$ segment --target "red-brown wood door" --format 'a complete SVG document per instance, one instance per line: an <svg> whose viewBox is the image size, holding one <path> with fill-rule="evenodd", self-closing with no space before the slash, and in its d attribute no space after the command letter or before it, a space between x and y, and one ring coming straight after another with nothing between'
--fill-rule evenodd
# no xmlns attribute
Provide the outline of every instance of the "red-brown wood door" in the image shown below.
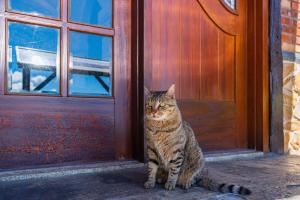
<svg viewBox="0 0 300 200"><path fill-rule="evenodd" d="M54 0L22 1L0 0L0 56L0 168L8 168L68 162L90 162L131 158L131 72L130 50L131 46L131 0L109 0L105 1L75 0Z"/></svg>
<svg viewBox="0 0 300 200"><path fill-rule="evenodd" d="M153 90L166 90L172 83L176 83L176 93L183 116L192 126L202 148L206 151L243 148L247 148L246 117L247 81L246 72L247 68L246 57L246 0L227 1L223 0L167 0L163 1L145 0L145 67L144 71L145 81L145 86Z"/></svg>

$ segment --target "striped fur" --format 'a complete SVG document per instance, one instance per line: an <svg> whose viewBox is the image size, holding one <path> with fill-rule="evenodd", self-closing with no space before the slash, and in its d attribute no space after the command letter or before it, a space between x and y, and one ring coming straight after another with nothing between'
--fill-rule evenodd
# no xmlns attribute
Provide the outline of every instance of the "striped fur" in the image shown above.
<svg viewBox="0 0 300 200"><path fill-rule="evenodd" d="M196 183L197 185L213 191L224 193L233 193L243 195L250 195L251 193L251 191L249 189L242 186L241 186L230 184L223 183L221 184L215 181L206 175L201 175L203 176L199 177Z"/></svg>
<svg viewBox="0 0 300 200"><path fill-rule="evenodd" d="M175 95L175 86L173 85L166 91L151 92L145 89L146 96L147 96L145 112L146 133L148 161L148 179L144 186L147 188L153 188L157 182L161 183L165 183L165 188L169 190L174 189L176 185L186 189L190 188L193 185L198 185L206 188L210 190L226 193L228 192L246 195L252 193L248 189L241 186L222 184L218 184L203 173L204 165L204 157L201 149L198 144L191 126L186 122L182 120L181 114L176 102Z"/></svg>

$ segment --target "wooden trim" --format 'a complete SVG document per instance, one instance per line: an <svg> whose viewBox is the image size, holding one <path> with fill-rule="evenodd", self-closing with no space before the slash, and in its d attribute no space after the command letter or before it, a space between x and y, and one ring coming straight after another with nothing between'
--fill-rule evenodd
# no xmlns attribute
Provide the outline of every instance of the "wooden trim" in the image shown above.
<svg viewBox="0 0 300 200"><path fill-rule="evenodd" d="M61 21L44 18L43 18L36 16L27 15L16 13L6 13L5 15L6 19L13 20L11 21L16 21L28 23L32 23L40 25L50 26L59 28L60 27L64 24Z"/></svg>
<svg viewBox="0 0 300 200"><path fill-rule="evenodd" d="M144 1L133 0L132 5L132 66L132 105L136 105L132 107L132 119L133 141L134 141L133 146L133 158L142 162L143 162L145 158L144 153L144 120L144 63Z"/></svg>
<svg viewBox="0 0 300 200"><path fill-rule="evenodd" d="M106 36L113 36L115 31L111 29L105 29L98 27L89 26L85 25L81 25L72 23L68 23L67 25L69 29L71 29L75 31L83 32L92 34L96 34Z"/></svg>
<svg viewBox="0 0 300 200"><path fill-rule="evenodd" d="M133 142L132 138L134 137L132 131L132 95L132 69L131 58L132 50L131 46L132 42L132 28L131 30L132 22L131 18L132 16L132 10L131 1L120 1L114 4L115 13L114 22L115 26L114 45L114 73L115 81L114 85L115 103L115 136L114 134L115 142L115 158L118 160L122 160L128 158L132 158L133 152Z"/></svg>
<svg viewBox="0 0 300 200"><path fill-rule="evenodd" d="M270 122L270 132L271 130L270 139L270 151L278 153L284 153L284 143L283 120L283 95L282 91L283 85L283 63L281 43L281 33L282 29L281 24L281 11L280 13L281 6L280 1L274 0L270 0L270 60L271 86L270 88L271 92L270 105L271 103Z"/></svg>
<svg viewBox="0 0 300 200"><path fill-rule="evenodd" d="M249 148L253 148L259 151L269 152L269 77L269 4L268 0L256 0L254 1L248 1L247 9L248 21L247 31L248 37L248 55L247 59L248 65L248 107L248 146Z"/></svg>
<svg viewBox="0 0 300 200"><path fill-rule="evenodd" d="M263 0L265 1L261 1L262 7L261 11L262 17L261 22L262 20L262 29L261 27L262 33L262 66L262 97L261 95L262 101L262 124L263 146L262 150L267 153L270 149L270 145L269 141L270 135L269 131L270 129L269 108L270 91L269 76L269 0Z"/></svg>

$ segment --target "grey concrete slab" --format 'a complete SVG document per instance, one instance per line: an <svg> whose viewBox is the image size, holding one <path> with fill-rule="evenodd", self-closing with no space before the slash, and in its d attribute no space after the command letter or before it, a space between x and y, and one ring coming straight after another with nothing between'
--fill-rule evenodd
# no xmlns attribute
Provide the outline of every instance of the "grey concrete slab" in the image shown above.
<svg viewBox="0 0 300 200"><path fill-rule="evenodd" d="M63 166L59 165L49 166L41 166L37 168L31 168L8 170L0 169L0 182L13 181L18 181L23 180L45 178L53 178L57 177L73 175L84 174L98 173L124 169L135 168L144 166L144 163L140 163L136 161L114 161L112 162L104 162L88 164L81 164L73 163ZM259 158L264 156L263 152L258 152L251 150L235 150L237 151L220 152L216 152L210 153L205 155L206 162L214 162L230 160L247 159Z"/></svg>
<svg viewBox="0 0 300 200"><path fill-rule="evenodd" d="M88 164L81 164L61 166L55 166L50 167L46 166L37 168L26 169L12 170L4 170L0 171L0 182L13 181L18 181L31 179L48 178L52 178L73 175L86 174L90 174L97 173L113 171L123 169L135 168L144 166L144 164L136 161L115 161L113 162L107 162Z"/></svg>
<svg viewBox="0 0 300 200"><path fill-rule="evenodd" d="M230 200L245 199L235 195L214 193L199 187L194 187L189 190L184 190L177 188L173 191L165 191L162 185L158 185L153 189L149 190L143 189L143 184L146 179L146 167L139 167L137 168L126 169L108 172L72 175L68 176L49 178L34 179L18 181L9 181L0 183L0 200L77 200L96 200L107 199L114 200L118 199L129 200L136 200L140 199L145 200L157 200L170 199L179 200L183 199L226 200ZM242 185L249 187L253 192L247 199L252 200L300 199L300 157L292 156L272 156L272 157L253 159L255 160L244 160L228 161L208 163L207 165L210 175L221 182L225 182Z"/></svg>

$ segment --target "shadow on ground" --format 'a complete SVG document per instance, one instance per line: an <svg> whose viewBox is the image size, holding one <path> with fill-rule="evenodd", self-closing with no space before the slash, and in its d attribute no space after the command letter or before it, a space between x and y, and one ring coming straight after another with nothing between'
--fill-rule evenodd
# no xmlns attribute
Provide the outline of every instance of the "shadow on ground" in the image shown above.
<svg viewBox="0 0 300 200"><path fill-rule="evenodd" d="M246 199L238 196L227 194L219 194L208 191L202 188L196 187L186 191L179 188L173 191L165 191L161 185L156 186L156 188L151 190L145 190L142 185L146 179L146 169L143 167L134 169L121 170L113 172L100 174L76 175L57 178L40 179L12 182L0 183L0 200L83 200L96 200L107 199L114 200L118 199L129 200L153 200L172 199L176 200L189 199L194 200L198 199L211 200L235 200ZM223 183L224 182L246 186L252 190L253 194L246 198L250 200L265 200L282 199L291 200L296 199L300 200L300 157L288 156L290 157L280 156L274 156L261 159L250 160L230 161L215 163L209 163L208 166L211 176Z"/></svg>

